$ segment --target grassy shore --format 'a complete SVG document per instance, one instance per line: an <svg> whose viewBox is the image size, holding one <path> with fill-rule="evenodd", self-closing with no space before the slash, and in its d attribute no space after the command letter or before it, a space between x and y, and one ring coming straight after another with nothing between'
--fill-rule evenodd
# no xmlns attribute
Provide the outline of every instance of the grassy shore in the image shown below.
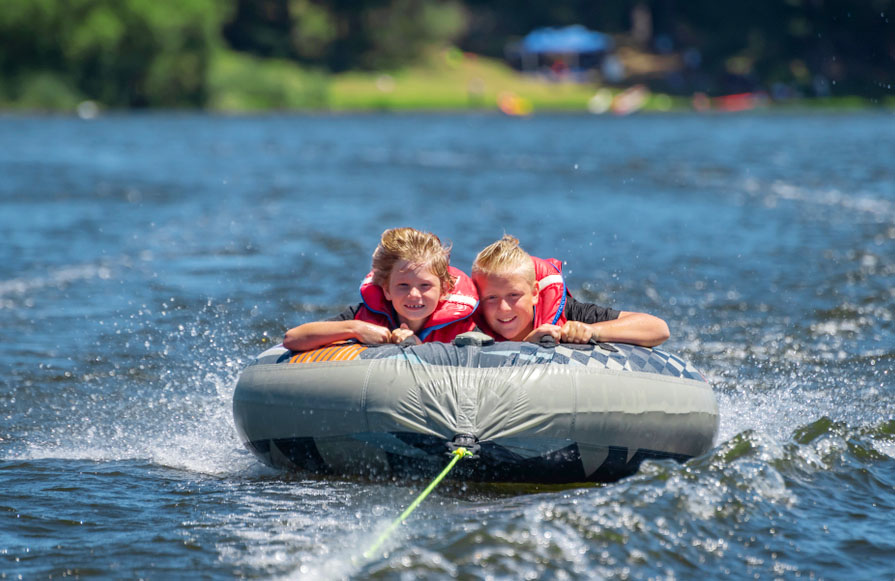
<svg viewBox="0 0 895 581"><path fill-rule="evenodd" d="M599 112L608 111L623 89L601 87L595 82L572 82L519 73L500 60L462 53L456 49L430 49L415 66L392 71L333 74L301 67L292 61L259 58L227 50L220 50L213 55L207 74L207 110L222 113L253 113L274 111L329 112L408 111L431 112L466 111L502 111L511 115L551 112ZM0 110L80 112L87 101L87 110L103 109L103 103L94 104L54 77L39 77L17 102L0 102ZM781 104L759 99L746 108L841 110L879 109L895 110L895 95L882 102L855 97L836 97L824 99L800 99ZM654 111L688 111L694 108L693 99L643 91L635 95L633 110ZM646 54L630 58L630 68L646 69L660 63L655 59L645 65ZM723 108L723 102L708 102L708 109Z"/></svg>
<svg viewBox="0 0 895 581"><path fill-rule="evenodd" d="M432 54L420 65L392 73L368 74L350 73L336 76L332 82L330 92L330 109L337 111L367 109L408 110L432 110L497 109L502 99L510 103L514 98L521 107L528 106L531 110L584 111L595 90L592 84L556 82L519 74L499 61L465 54L455 50L446 50Z"/></svg>
<svg viewBox="0 0 895 581"><path fill-rule="evenodd" d="M310 72L285 61L262 61L234 53L221 53L215 60L210 71L211 109L221 111L285 110L304 109L342 112L379 110L409 111L497 110L499 99L512 96L527 102L533 110L584 111L590 98L594 95L595 87L588 84L551 82L519 74L499 61L464 54L459 51L450 49L431 52L420 64L400 70L385 72L351 72L332 75Z"/></svg>
<svg viewBox="0 0 895 581"><path fill-rule="evenodd" d="M332 75L305 70L290 62L261 60L230 52L219 53L211 69L209 86L211 90L210 109L223 112L242 112L280 110L347 112L382 111L416 111L431 112L472 110L517 113L598 111L623 90L618 88L602 88L595 83L561 81L517 72L502 61L463 53L455 49L431 50L416 66L388 72L354 72ZM753 105L764 108L846 110L881 108L895 110L895 95L884 102L876 102L858 97L834 97L823 99L801 99L782 104L759 100ZM694 100L646 91L636 109L647 111L692 110Z"/></svg>

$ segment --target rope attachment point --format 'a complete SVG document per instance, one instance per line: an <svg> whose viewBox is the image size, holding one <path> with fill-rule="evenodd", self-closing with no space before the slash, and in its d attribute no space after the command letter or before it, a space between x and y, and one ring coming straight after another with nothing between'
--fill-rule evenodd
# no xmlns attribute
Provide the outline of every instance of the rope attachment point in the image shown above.
<svg viewBox="0 0 895 581"><path fill-rule="evenodd" d="M475 459L479 457L480 450L480 446L475 436L468 434L457 434L452 441L446 442L446 446L449 450L446 454L450 456L456 454L458 449L464 449L464 456L471 459Z"/></svg>

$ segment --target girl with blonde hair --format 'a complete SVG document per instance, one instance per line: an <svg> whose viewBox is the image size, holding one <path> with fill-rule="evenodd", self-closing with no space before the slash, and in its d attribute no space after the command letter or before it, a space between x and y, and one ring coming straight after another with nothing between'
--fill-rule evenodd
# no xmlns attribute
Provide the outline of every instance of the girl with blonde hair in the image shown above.
<svg viewBox="0 0 895 581"><path fill-rule="evenodd" d="M416 342L451 341L456 335L474 329L475 325L471 317L478 303L474 284L465 273L449 265L450 247L443 245L436 235L411 228L394 228L384 231L372 257L372 270L363 281L360 288L362 302L327 320L305 323L286 332L282 345L294 351L305 351L339 341L354 340L367 344L399 343L409 340Z"/></svg>

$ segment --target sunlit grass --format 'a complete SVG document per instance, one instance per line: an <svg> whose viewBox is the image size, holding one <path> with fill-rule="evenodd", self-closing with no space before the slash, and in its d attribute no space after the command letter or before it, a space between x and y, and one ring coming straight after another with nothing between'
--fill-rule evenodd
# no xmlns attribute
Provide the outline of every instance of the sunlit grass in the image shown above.
<svg viewBox="0 0 895 581"><path fill-rule="evenodd" d="M535 111L584 111L597 87L590 83L555 82L541 77L520 74L498 60L464 54L454 49L433 51L418 65L388 72L350 72L332 75L311 71L291 62L256 58L231 51L220 51L214 57L209 72L209 108L216 111L239 112L270 110L360 111L379 110L410 111L497 110L500 95L510 95L522 100Z"/></svg>
<svg viewBox="0 0 895 581"><path fill-rule="evenodd" d="M329 93L329 107L334 110L368 109L423 110L498 109L498 97L505 93L527 100L534 109L584 111L596 89L595 85L588 83L554 82L543 78L520 74L498 60L463 54L456 50L448 49L433 52L422 64L389 73L347 73L333 77Z"/></svg>
<svg viewBox="0 0 895 581"><path fill-rule="evenodd" d="M555 81L540 75L522 74L500 60L465 54L456 49L431 49L416 65L392 71L351 72L332 74L303 67L291 61L258 58L223 49L214 54L208 74L208 110L225 112L296 111L459 111L464 110L497 111L501 97L511 96L524 112L586 112L590 99L600 90L612 97L621 89L602 88L594 82ZM895 109L895 98L874 101L858 97L843 96L820 99L802 99L781 103L763 103L760 107L777 109L856 110L871 108ZM691 111L691 98L651 93L641 105L644 111Z"/></svg>

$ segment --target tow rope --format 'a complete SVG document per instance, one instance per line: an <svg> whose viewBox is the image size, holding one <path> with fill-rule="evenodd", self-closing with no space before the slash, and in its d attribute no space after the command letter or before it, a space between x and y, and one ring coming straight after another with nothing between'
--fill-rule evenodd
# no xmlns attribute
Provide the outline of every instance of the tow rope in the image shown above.
<svg viewBox="0 0 895 581"><path fill-rule="evenodd" d="M434 489L448 474L461 458L475 455L466 448L461 445L449 453L454 456L449 463L444 469L411 504L397 519L393 521L385 531L380 535L369 549L363 553L364 558L368 559L372 557L398 526L402 524L410 515Z"/></svg>

